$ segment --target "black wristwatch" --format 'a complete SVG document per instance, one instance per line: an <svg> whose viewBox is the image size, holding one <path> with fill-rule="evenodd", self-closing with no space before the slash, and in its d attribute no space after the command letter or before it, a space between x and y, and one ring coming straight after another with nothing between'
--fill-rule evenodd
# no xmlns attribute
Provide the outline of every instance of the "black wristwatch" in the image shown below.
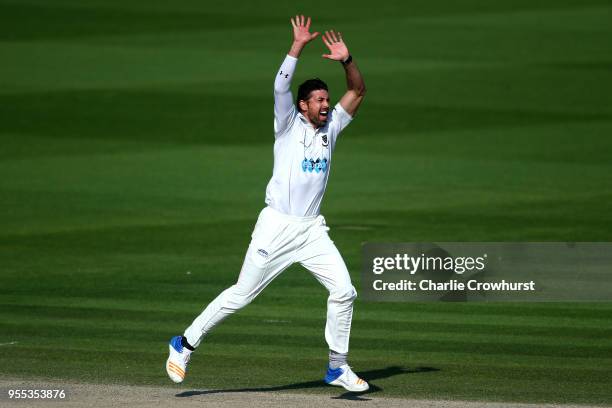
<svg viewBox="0 0 612 408"><path fill-rule="evenodd" d="M341 62L343 66L345 66L351 63L352 61L352 55L349 55L346 60L342 61Z"/></svg>

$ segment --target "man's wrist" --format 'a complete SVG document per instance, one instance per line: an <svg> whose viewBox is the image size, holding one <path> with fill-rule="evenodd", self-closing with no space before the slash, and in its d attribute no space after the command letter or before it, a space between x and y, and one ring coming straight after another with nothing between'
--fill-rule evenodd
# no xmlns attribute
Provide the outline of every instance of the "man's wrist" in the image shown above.
<svg viewBox="0 0 612 408"><path fill-rule="evenodd" d="M293 49L300 50L300 51L306 46L307 42L295 41L293 41L291 48Z"/></svg>
<svg viewBox="0 0 612 408"><path fill-rule="evenodd" d="M302 42L294 41L291 46L290 50L288 54L293 57L298 58L301 53L302 50L306 44L307 43Z"/></svg>
<svg viewBox="0 0 612 408"><path fill-rule="evenodd" d="M340 61L343 66L346 66L351 63L353 59L352 57L353 56L349 54L347 58L343 60Z"/></svg>

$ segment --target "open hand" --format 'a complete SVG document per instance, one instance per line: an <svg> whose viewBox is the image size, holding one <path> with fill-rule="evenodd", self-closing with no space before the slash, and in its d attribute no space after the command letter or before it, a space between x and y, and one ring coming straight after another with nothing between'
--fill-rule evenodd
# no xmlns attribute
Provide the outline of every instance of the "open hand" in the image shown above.
<svg viewBox="0 0 612 408"><path fill-rule="evenodd" d="M304 15L296 15L295 18L291 17L291 22L293 27L294 37L294 41L301 44L305 44L311 41L319 35L319 32L310 33L309 31L311 23L311 19L309 16L306 21Z"/></svg>
<svg viewBox="0 0 612 408"><path fill-rule="evenodd" d="M339 61L343 61L347 59L350 55L348 50L343 40L340 31L336 34L332 29L330 32L326 31L322 38L323 41L328 48L331 54L323 54L322 56L329 59Z"/></svg>

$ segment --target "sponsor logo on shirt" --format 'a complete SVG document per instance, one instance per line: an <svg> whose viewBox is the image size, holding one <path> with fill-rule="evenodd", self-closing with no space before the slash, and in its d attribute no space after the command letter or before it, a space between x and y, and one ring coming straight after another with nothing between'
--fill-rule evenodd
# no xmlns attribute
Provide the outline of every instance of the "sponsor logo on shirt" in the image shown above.
<svg viewBox="0 0 612 408"><path fill-rule="evenodd" d="M326 157L322 159L318 158L316 160L312 159L306 159L306 158L302 161L302 165L301 165L303 172L310 173L325 173L328 168L328 161Z"/></svg>

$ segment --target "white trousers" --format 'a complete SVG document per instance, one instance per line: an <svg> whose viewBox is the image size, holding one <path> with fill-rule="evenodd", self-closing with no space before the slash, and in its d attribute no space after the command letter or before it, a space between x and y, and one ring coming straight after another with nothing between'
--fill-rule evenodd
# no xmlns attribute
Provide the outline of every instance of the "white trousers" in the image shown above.
<svg viewBox="0 0 612 408"><path fill-rule="evenodd" d="M225 318L248 304L276 277L294 263L298 262L311 272L320 283L329 291L325 337L330 349L339 353L348 353L353 306L353 302L357 295L344 261L333 242L328 235L324 217L320 215L315 217L296 217L283 214L267 206L261 211L250 242L237 283L224 291L213 300L186 330L184 334L189 344L195 347L199 345L203 337Z"/></svg>

